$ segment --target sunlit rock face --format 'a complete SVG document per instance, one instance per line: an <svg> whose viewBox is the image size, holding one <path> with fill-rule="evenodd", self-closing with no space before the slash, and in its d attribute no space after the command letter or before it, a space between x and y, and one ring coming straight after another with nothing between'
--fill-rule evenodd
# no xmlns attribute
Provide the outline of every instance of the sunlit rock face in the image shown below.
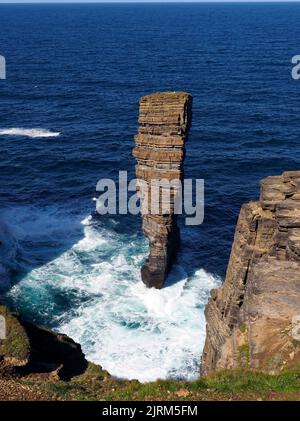
<svg viewBox="0 0 300 421"><path fill-rule="evenodd" d="M290 366L296 366L300 361L300 193L300 171L284 172L281 176L273 176L262 180L260 198L259 202L250 202L242 207L237 224L235 235L226 277L223 287L212 291L210 300L206 308L207 334L202 360L201 370L203 375L225 368L241 368L245 367L259 369L273 373Z"/></svg>
<svg viewBox="0 0 300 421"><path fill-rule="evenodd" d="M183 178L183 164L185 153L185 144L191 123L192 111L192 96L186 93L178 92L167 92L149 95L141 98L140 102L138 134L134 137L136 146L133 151L133 155L137 159L136 172L138 183L138 189L143 200L143 230L149 241L150 251L149 256L141 271L143 282L149 287L162 288L176 254L180 238L177 222L177 216L174 212L174 203L178 189L175 184ZM171 196L165 195L167 186L166 181L174 184L175 188L171 190ZM156 198L151 194L157 181L158 194Z"/></svg>

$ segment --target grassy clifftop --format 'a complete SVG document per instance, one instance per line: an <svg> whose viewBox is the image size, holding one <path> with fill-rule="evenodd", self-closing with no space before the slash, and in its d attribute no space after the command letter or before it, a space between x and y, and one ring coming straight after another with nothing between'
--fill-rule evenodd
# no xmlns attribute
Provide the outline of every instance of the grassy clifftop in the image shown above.
<svg viewBox="0 0 300 421"><path fill-rule="evenodd" d="M85 373L74 377L68 382L38 374L13 379L0 380L0 399L3 399L3 388L9 385L15 394L6 395L5 399L44 400L81 400L96 401L103 400L107 401L120 400L150 400L154 401L165 400L195 400L199 401L210 400L300 400L300 370L284 372L275 376L249 371L231 371L221 372L211 377L204 378L194 382L170 381L158 381L146 384L141 384L136 381L119 381L112 378L105 372L93 364L89 364ZM18 395L18 388L21 393Z"/></svg>
<svg viewBox="0 0 300 421"><path fill-rule="evenodd" d="M6 340L0 340L0 357L4 358L8 361L13 365L25 365L28 361L30 349L30 345L28 337L24 328L16 317L4 306L0 306L0 316L5 320L4 327L5 325Z"/></svg>
<svg viewBox="0 0 300 421"><path fill-rule="evenodd" d="M0 400L155 400L286 400L300 400L300 367L289 371L283 371L275 376L247 370L229 371L220 372L193 382L179 381L158 381L146 384L142 384L137 381L124 381L115 379L100 367L86 361L79 345L64 335L57 334L48 330L34 326L21 320L17 315L11 313L7 308L0 306L0 315L5 316L7 327L7 338L0 341Z"/></svg>

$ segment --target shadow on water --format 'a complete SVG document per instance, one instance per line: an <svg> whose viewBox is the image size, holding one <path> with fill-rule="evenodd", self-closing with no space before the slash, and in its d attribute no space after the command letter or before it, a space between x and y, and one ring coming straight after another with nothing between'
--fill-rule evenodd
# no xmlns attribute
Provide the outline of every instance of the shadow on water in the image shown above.
<svg viewBox="0 0 300 421"><path fill-rule="evenodd" d="M72 340L64 335L56 334L48 330L38 327L23 321L21 322L25 329L29 339L31 348L30 359L27 365L19 368L19 374L23 375L35 373L52 373L52 375L56 375L59 379L67 381L71 379L72 377L80 375L86 371L88 364L82 351L80 346L76 346Z"/></svg>

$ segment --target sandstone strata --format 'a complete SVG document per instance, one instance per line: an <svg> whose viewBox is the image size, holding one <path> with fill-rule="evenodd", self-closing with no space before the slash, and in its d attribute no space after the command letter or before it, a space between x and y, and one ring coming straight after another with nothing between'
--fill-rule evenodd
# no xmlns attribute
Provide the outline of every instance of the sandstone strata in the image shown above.
<svg viewBox="0 0 300 421"><path fill-rule="evenodd" d="M137 159L136 172L138 183L138 187L141 197L144 201L143 208L143 230L149 240L150 254L141 272L143 282L149 287L162 288L179 244L179 230L177 224L177 217L174 213L174 200L176 189L172 191L169 201L169 211L163 208L163 188L161 189L157 203L151 202L151 186L164 180L175 181L181 180L183 175L183 164L185 153L185 143L191 122L192 98L188 93L168 92L166 93L158 93L143 97L140 102L139 125L138 133L135 137L136 146L133 151L133 155Z"/></svg>
<svg viewBox="0 0 300 421"><path fill-rule="evenodd" d="M300 363L300 344L297 326L297 315L300 319L300 171L284 173L280 176L273 176L262 180L260 198L259 202L251 202L243 206L239 216L225 282L222 288L212 291L210 300L206 308L207 328L207 336L202 359L202 374L205 375L215 370L246 367L263 370L271 373Z"/></svg>

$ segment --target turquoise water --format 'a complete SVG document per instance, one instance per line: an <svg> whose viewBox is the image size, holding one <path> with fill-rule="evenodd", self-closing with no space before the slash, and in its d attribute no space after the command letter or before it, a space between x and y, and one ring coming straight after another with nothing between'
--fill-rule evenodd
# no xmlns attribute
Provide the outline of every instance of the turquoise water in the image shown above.
<svg viewBox="0 0 300 421"><path fill-rule="evenodd" d="M15 207L13 215L11 210L4 214L4 220L9 220L10 237L19 241L15 245L16 254L15 265L20 267L15 283L5 295L6 301L14 307L18 307L27 318L54 328L69 335L81 344L89 359L100 364L112 374L118 377L148 381L158 378L176 377L191 379L197 377L199 366L199 356L205 340L205 324L203 309L210 289L218 284L216 278L199 268L191 277L187 275L188 264L182 255L180 263L175 265L165 288L161 291L146 288L140 279L140 268L147 254L147 242L136 233L118 234L114 230L93 221L90 216L83 219L81 215L59 210L55 207L40 209ZM53 248L62 252L46 263L38 264L38 260L51 255ZM67 244L70 240L74 244L69 249Z"/></svg>

